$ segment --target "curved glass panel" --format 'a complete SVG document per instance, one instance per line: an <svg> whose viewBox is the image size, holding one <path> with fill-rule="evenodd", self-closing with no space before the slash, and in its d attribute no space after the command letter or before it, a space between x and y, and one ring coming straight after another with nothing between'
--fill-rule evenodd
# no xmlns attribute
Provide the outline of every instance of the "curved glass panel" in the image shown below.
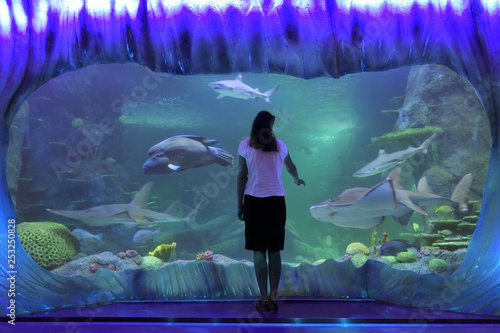
<svg viewBox="0 0 500 333"><path fill-rule="evenodd" d="M464 256L478 217L491 146L488 120L470 84L446 67L427 65L376 73L349 75L340 79L322 78L303 80L288 76L242 73L241 80L236 75L178 76L154 73L136 64L91 66L53 79L33 93L18 114L11 128L11 144L9 154L9 186L17 211L19 236L25 249L39 265L58 274L89 276L102 269L120 270L157 267L195 260L209 260L224 263L253 260L252 252L244 249L244 223L237 219L236 181L238 170L238 144L249 134L252 121L259 110L268 110L276 116L274 130L276 137L283 140L306 186L298 188L284 169L282 177L287 201L286 240L283 261L294 266L304 262L320 264L325 260L350 261L358 268L369 259L381 261L397 269L448 276L456 270ZM162 142L175 136L184 136L182 143Z"/></svg>

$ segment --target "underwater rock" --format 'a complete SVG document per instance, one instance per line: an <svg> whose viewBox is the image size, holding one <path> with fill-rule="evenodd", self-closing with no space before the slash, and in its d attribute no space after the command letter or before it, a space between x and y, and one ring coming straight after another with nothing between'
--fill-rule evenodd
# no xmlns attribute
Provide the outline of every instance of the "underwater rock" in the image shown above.
<svg viewBox="0 0 500 333"><path fill-rule="evenodd" d="M149 255L151 256L146 256L142 257L142 260L140 266L142 268L151 269L155 269L161 267L164 263L162 260L154 256Z"/></svg>
<svg viewBox="0 0 500 333"><path fill-rule="evenodd" d="M430 187L436 194L446 197L450 197L454 186L464 174L473 173L473 180L471 191L471 197L481 198L483 192L490 154L491 142L489 122L475 91L469 82L445 66L437 65L412 66L408 78L405 99L395 126L398 131L413 128L421 129L427 126L441 127L444 131L435 138L437 153L433 155L437 160L434 166L428 169L423 159L413 163L415 180L427 175ZM407 146L409 142L402 142L403 148ZM426 155L421 157L425 159L433 157Z"/></svg>
<svg viewBox="0 0 500 333"><path fill-rule="evenodd" d="M428 265L431 272L438 273L438 274L443 273L447 270L449 266L447 262L445 260L441 259L434 259L430 260Z"/></svg>
<svg viewBox="0 0 500 333"><path fill-rule="evenodd" d="M348 245L346 249L346 253L350 255L363 254L367 255L368 253L369 255L370 251L368 247L363 244L359 242L353 242Z"/></svg>
<svg viewBox="0 0 500 333"><path fill-rule="evenodd" d="M53 273L66 276L89 276L94 274L91 270L91 265L96 264L100 266L99 271L107 269L118 271L122 271L130 269L139 269L141 261L142 261L140 256L119 258L118 256L110 252L104 252L99 254L89 255L89 256L71 261L57 268L52 270Z"/></svg>
<svg viewBox="0 0 500 333"><path fill-rule="evenodd" d="M62 265L71 260L79 250L79 246L78 241L74 235L62 224L51 222L25 222L17 225L17 230L20 241L26 251L38 265L49 270Z"/></svg>

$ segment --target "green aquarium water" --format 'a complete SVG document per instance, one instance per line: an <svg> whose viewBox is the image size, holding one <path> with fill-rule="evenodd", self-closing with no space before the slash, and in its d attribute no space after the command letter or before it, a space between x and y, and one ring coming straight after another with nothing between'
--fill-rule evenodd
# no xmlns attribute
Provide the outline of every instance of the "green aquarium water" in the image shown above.
<svg viewBox="0 0 500 333"><path fill-rule="evenodd" d="M306 80L284 75L241 73L242 82L262 94L278 86L267 104L262 96L246 99L220 95L208 84L223 80L235 80L238 74L182 76L152 72L140 65L93 65L53 79L31 94L11 127L8 180L19 223L18 232L24 247L37 263L59 274L87 276L100 269L154 268L177 262L215 258L223 264L235 261L251 261L254 254L244 249L244 223L237 219L236 183L238 168L237 147L248 136L253 119L260 110L267 110L276 116L274 135L285 142L305 187L297 187L285 169L282 176L286 192L287 212L287 232L283 260L293 265L332 259L340 261L351 260L357 267L369 259L380 260L393 267L422 273L435 272L449 275L461 263L477 221L491 145L488 121L471 85L447 68L429 65L403 68L384 72L349 75L339 79L321 78ZM180 171L178 165L169 165L169 174L145 174L143 170L150 148L168 138L182 135L212 138L219 142L212 147L222 148L234 157L233 166L223 166L216 163ZM345 226L314 218L309 208L340 195L347 203L329 217L344 215ZM380 168L385 170L364 177L354 177L354 173L378 158L382 148L386 155L400 152L398 162ZM402 219L384 213L366 220L359 217L385 206L405 205L405 198L418 207ZM470 172L472 181L467 188L465 208L450 201L460 180ZM416 199L417 184L424 176L430 192L447 200ZM391 180L392 189L380 194L374 188L386 180L398 166L401 178ZM438 133L427 148L410 155L402 153L410 147L417 148L434 133ZM407 242L388 243L394 251L391 256L379 256L384 244L399 239ZM60 211L79 211L79 218ZM67 266L92 257L83 265ZM98 216L89 217L95 209L101 209ZM131 202L142 210L130 209ZM124 259L114 264L112 258ZM198 213L186 218L194 210Z"/></svg>

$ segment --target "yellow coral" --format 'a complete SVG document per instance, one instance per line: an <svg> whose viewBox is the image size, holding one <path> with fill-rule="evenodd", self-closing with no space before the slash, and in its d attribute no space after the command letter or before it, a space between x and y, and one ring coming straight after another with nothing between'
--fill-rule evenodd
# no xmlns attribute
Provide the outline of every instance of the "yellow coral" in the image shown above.
<svg viewBox="0 0 500 333"><path fill-rule="evenodd" d="M163 260L166 262L168 261L171 255L175 249L176 247L176 243L174 242L171 244L162 244L156 247L156 248L153 252L149 252L149 256L154 256Z"/></svg>
<svg viewBox="0 0 500 333"><path fill-rule="evenodd" d="M42 267L50 270L62 265L68 261L72 260L79 248L79 243L75 236L62 224L51 222L25 222L19 224L17 227L18 236L23 247L35 262Z"/></svg>
<svg viewBox="0 0 500 333"><path fill-rule="evenodd" d="M353 242L347 246L346 253L347 254L351 255L360 254L368 254L371 252L370 251L367 246L359 242Z"/></svg>
<svg viewBox="0 0 500 333"><path fill-rule="evenodd" d="M374 249L374 253L376 254L376 250L377 250L375 243L375 236L377 235L377 231L375 230L374 229L371 237L371 245L372 245Z"/></svg>

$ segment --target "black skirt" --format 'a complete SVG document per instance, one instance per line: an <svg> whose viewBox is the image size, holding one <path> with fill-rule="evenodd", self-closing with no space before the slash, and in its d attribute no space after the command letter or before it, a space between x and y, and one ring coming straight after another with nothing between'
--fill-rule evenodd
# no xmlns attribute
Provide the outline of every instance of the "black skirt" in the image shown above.
<svg viewBox="0 0 500 333"><path fill-rule="evenodd" d="M280 251L284 249L286 214L286 206L284 196L274 196L261 198L245 195L243 209L243 215L245 222L245 249L255 251Z"/></svg>

